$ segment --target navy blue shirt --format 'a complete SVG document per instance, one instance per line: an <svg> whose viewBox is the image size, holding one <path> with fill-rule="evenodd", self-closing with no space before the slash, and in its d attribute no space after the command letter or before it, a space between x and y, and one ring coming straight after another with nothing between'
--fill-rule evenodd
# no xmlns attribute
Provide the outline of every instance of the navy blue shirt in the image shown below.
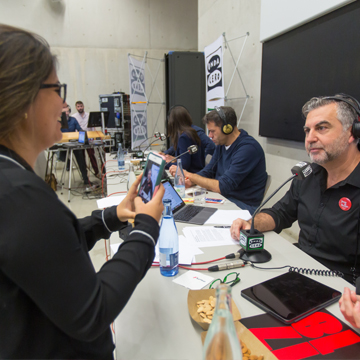
<svg viewBox="0 0 360 360"><path fill-rule="evenodd" d="M76 130L78 131L82 131L82 129L79 124L77 120L73 117L70 116L68 120L68 129L61 129L62 132L75 132Z"/></svg>
<svg viewBox="0 0 360 360"><path fill-rule="evenodd" d="M213 155L213 154L215 150L215 145L212 140L208 137L203 129L197 126L193 125L191 127L196 130L201 142L200 146L201 148L201 154L203 158L205 165L205 159L208 154ZM163 153L170 155L175 156L175 151L173 147L172 145L171 147ZM195 171L199 171L201 169L199 169ZM189 170L187 170L191 172L193 171ZM195 142L193 143L197 145Z"/></svg>
<svg viewBox="0 0 360 360"><path fill-rule="evenodd" d="M219 181L220 194L241 207L239 201L251 206L259 206L263 198L267 179L265 156L262 148L259 143L244 130L240 129L240 134L227 151L224 145L216 146L214 154L209 164L201 171L196 174L208 178L213 178Z"/></svg>
<svg viewBox="0 0 360 360"><path fill-rule="evenodd" d="M198 151L192 155L188 153L181 156L181 160L183 169L193 173L197 172L204 168L205 164L205 157L200 146L190 137L184 132L179 138L176 150L174 154L175 157L187 151L188 147L192 145L198 145ZM176 165L176 163L171 163L167 165L167 168L172 165Z"/></svg>

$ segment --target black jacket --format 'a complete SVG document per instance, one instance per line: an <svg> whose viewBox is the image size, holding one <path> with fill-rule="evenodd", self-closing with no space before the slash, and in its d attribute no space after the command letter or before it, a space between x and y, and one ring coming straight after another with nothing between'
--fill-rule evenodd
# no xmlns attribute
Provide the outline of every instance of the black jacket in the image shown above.
<svg viewBox="0 0 360 360"><path fill-rule="evenodd" d="M109 238L111 232L121 229L125 224L120 222L116 215L116 207L93 211L91 216L78 220L75 216L57 197L53 190L33 172L23 159L4 147L0 146L0 358L39 358L72 358L111 359L114 347L109 326L126 304L135 288L151 266L154 256L154 247L158 237L159 227L156 221L148 215L138 215L135 220L135 227L113 258L104 264L100 271L96 273L91 262L88 252L100 238Z"/></svg>

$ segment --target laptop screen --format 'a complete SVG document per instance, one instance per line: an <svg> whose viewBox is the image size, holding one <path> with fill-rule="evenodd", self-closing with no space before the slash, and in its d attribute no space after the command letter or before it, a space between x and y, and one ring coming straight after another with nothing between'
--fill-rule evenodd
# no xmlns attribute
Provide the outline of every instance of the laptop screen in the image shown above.
<svg viewBox="0 0 360 360"><path fill-rule="evenodd" d="M163 183L165 189L165 193L163 199L170 199L171 201L171 208L173 213L178 209L184 205L182 204L184 204L182 199L178 194L171 184L170 182L166 181Z"/></svg>
<svg viewBox="0 0 360 360"><path fill-rule="evenodd" d="M85 144L85 131L79 131L79 135L78 142L82 144Z"/></svg>

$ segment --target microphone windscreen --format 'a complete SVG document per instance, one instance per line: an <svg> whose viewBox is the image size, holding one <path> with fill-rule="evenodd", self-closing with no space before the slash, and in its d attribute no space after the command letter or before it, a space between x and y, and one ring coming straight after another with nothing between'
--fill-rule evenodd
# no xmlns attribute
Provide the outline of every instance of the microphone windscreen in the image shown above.
<svg viewBox="0 0 360 360"><path fill-rule="evenodd" d="M296 164L291 170L291 171L295 176L296 174L296 178L302 180L304 179L312 173L312 169L310 163L308 162L303 161Z"/></svg>
<svg viewBox="0 0 360 360"><path fill-rule="evenodd" d="M188 152L189 150L190 154L194 154L197 153L198 149L199 148L195 145L192 145L188 147Z"/></svg>

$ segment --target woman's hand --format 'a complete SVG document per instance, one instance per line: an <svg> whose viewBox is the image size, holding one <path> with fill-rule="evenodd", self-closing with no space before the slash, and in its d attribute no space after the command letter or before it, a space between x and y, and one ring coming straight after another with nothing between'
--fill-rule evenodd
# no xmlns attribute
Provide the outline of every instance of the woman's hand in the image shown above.
<svg viewBox="0 0 360 360"><path fill-rule="evenodd" d="M165 154L165 160L166 162L170 162L170 161L175 159L175 157L167 154Z"/></svg>
<svg viewBox="0 0 360 360"><path fill-rule="evenodd" d="M129 219L134 219L136 214L135 212L135 208L134 201L137 196L137 189L142 177L141 173L136 179L130 188L126 196L123 200L117 207L117 215L120 221L126 221Z"/></svg>
<svg viewBox="0 0 360 360"><path fill-rule="evenodd" d="M135 210L136 214L146 214L152 217L159 223L164 208L162 200L165 192L165 188L164 188L163 184L161 184L155 188L155 192L153 198L149 202L145 204L139 196L135 200Z"/></svg>
<svg viewBox="0 0 360 360"><path fill-rule="evenodd" d="M356 295L355 291L351 291L349 288L345 287L344 290L343 294L339 302L340 309L342 313L346 320L350 322L355 328L360 328L360 296Z"/></svg>

